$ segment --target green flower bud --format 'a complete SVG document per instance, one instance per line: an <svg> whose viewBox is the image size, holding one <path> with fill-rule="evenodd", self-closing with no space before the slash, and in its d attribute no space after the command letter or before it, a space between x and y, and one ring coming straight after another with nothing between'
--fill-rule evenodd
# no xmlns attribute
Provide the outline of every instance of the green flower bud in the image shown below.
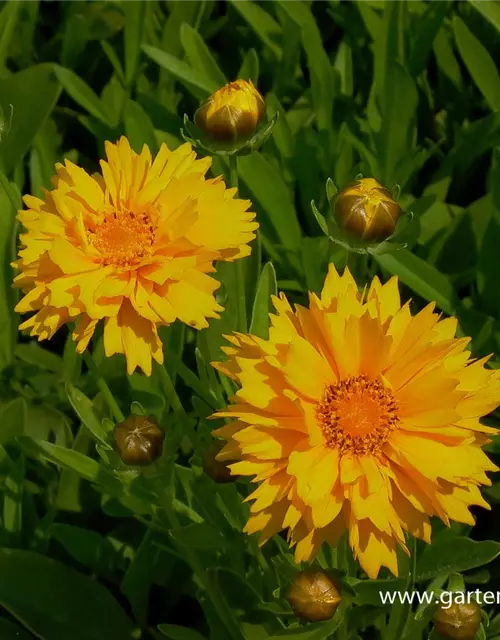
<svg viewBox="0 0 500 640"><path fill-rule="evenodd" d="M203 459L203 471L217 483L230 483L236 481L236 476L232 475L227 462L218 459L217 456L221 451L225 443L224 442L214 441L206 449Z"/></svg>

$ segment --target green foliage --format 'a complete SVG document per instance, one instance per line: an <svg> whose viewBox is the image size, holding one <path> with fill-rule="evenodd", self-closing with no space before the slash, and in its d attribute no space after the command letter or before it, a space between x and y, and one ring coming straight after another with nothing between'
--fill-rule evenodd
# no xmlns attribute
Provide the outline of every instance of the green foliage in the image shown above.
<svg viewBox="0 0 500 640"><path fill-rule="evenodd" d="M480 518L472 540L465 525L441 531L435 524L431 546L417 545L415 572L401 560L402 576L368 580L340 549L320 553L323 566L341 567L345 598L331 621L315 623L297 622L283 594L297 569L287 544L277 535L260 550L256 538L240 533L248 517L246 482L217 484L202 471L203 456L217 422L208 418L236 392L233 384L209 364L223 358L224 337L241 321L234 294L239 275L245 284L247 322L253 335L267 338L273 296L283 290L293 302L307 303L307 291L319 292L329 261L341 268L354 257L328 240L326 182L329 177L341 189L361 172L392 188L399 184L401 207L414 213L415 225L401 250L354 260L352 267L362 286L371 276L399 275L403 298L419 309L431 301L445 314L458 316L461 334L471 335L474 356L493 354L489 366L499 368L500 338L499 256L500 236L500 82L498 56L500 5L488 0L422 2L369 0L316 2L306 1L123 0L52 3L5 1L0 8L0 639L5 640L162 640L360 639L419 640L430 638L432 607L382 605L379 594L417 587L421 592L440 593L452 573L461 572L470 585L485 564L483 589L498 590L498 482L487 491L494 513ZM125 134L136 152L146 143L154 154L165 141L172 149L183 143L181 127L208 95L235 77L251 78L265 96L269 119L279 112L271 137L259 151L238 159L239 195L250 200L261 227L240 275L228 264L217 265L218 299L226 311L203 332L175 325L161 330L167 369L154 368L152 377L126 376L122 357L105 358L101 333L92 342L93 357L109 389L97 384L94 372L85 368L65 327L52 342L40 344L18 332L17 293L11 286L19 231L15 217L24 193L40 196L50 187L55 164L67 158L94 173L107 141ZM108 392L116 401L115 410L155 416L167 433L162 457L142 472L124 465L114 450ZM500 639L500 619L488 608L478 638ZM211 176L229 176L229 161L214 157ZM500 446L495 438L488 449L497 458ZM499 427L499 416L494 411L487 423Z"/></svg>

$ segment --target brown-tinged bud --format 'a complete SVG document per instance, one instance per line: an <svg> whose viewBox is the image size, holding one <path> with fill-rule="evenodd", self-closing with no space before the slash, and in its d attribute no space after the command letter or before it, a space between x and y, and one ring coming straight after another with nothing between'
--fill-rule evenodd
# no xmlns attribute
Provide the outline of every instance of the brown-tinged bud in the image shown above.
<svg viewBox="0 0 500 640"><path fill-rule="evenodd" d="M227 462L216 458L224 446L225 442L214 441L206 449L203 459L203 471L217 483L228 483L236 481L236 476L232 475Z"/></svg>
<svg viewBox="0 0 500 640"><path fill-rule="evenodd" d="M435 628L443 638L454 640L473 640L480 626L481 620L481 610L479 606L475 601L461 603L452 602L449 607L445 607L442 603L438 607L433 618Z"/></svg>
<svg viewBox="0 0 500 640"><path fill-rule="evenodd" d="M346 233L353 240L369 243L380 243L389 238L394 233L398 220L403 212L392 196L390 191L373 178L362 178L340 191L333 201L333 210L336 222Z"/></svg>
<svg viewBox="0 0 500 640"><path fill-rule="evenodd" d="M297 573L292 582L287 593L286 598L292 608L294 615L308 621L323 621L332 618L341 600L341 595L334 581L323 570L306 570Z"/></svg>
<svg viewBox="0 0 500 640"><path fill-rule="evenodd" d="M237 80L227 84L210 96L206 102L195 113L194 120L197 127L202 131L214 142L225 144L232 144L248 140L255 132L265 112L265 102L251 81Z"/></svg>
<svg viewBox="0 0 500 640"><path fill-rule="evenodd" d="M116 425L113 432L115 448L119 454L123 462L128 465L141 466L148 465L155 461L161 454L165 435L164 431L159 427L155 418L135 415L132 415L123 422Z"/></svg>

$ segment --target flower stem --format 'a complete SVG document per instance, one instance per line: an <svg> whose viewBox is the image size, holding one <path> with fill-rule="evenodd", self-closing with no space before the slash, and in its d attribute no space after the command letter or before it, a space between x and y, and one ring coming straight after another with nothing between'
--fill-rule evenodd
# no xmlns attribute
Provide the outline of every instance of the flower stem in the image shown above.
<svg viewBox="0 0 500 640"><path fill-rule="evenodd" d="M405 602L397 601L391 611L387 628L387 632L386 636L387 640L399 640L403 637L405 628L411 612L411 602ZM416 564L416 539L412 535L410 542L411 566L407 581L407 591L413 590L415 584Z"/></svg>
<svg viewBox="0 0 500 640"><path fill-rule="evenodd" d="M100 373L96 364L92 356L89 352L85 351L84 350L83 357L89 371L93 376L99 389L103 396L116 422L120 423L124 421L125 417L110 390L106 382Z"/></svg>
<svg viewBox="0 0 500 640"><path fill-rule="evenodd" d="M247 315L246 304L245 281L245 265L242 259L237 259L235 263L236 289L236 302L238 325L238 329L242 332L247 332ZM237 156L229 156L229 178L230 186L238 188L239 184L238 179Z"/></svg>
<svg viewBox="0 0 500 640"><path fill-rule="evenodd" d="M219 618L226 628L231 639L238 640L245 640L237 620L221 594L218 587L210 577L202 563L198 558L195 551L184 544L179 538L175 538L175 543L182 552L189 565L203 587L211 603ZM172 529L180 531L182 527L172 506L172 502L168 496L164 496L167 498L162 500L162 507L166 514Z"/></svg>

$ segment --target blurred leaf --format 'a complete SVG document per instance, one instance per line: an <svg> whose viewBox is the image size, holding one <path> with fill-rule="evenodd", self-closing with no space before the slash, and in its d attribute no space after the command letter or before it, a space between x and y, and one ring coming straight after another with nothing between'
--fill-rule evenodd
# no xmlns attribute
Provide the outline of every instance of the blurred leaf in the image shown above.
<svg viewBox="0 0 500 640"><path fill-rule="evenodd" d="M275 270L271 262L267 262L264 266L261 273L253 306L250 333L258 336L262 338L267 339L269 331L269 315L274 309L271 298L277 295L277 283Z"/></svg>
<svg viewBox="0 0 500 640"><path fill-rule="evenodd" d="M125 640L132 637L133 625L116 601L104 587L95 581L56 561L29 551L6 549L0 549L0 572L3 578L0 582L0 603L4 607L42 640L112 640Z"/></svg>
<svg viewBox="0 0 500 640"><path fill-rule="evenodd" d="M459 52L468 70L477 86L485 98L493 112L498 112L500 109L500 79L497 67L486 49L476 37L472 33L465 24L458 16L454 16L453 21L454 34Z"/></svg>
<svg viewBox="0 0 500 640"><path fill-rule="evenodd" d="M55 523L50 526L49 531L49 535L60 543L71 556L80 563L88 567L94 572L101 573L109 571L113 565L114 551L112 545L108 540L95 531L74 526L62 523Z"/></svg>
<svg viewBox="0 0 500 640"><path fill-rule="evenodd" d="M136 553L123 578L121 585L121 592L126 595L131 605L135 617L141 625L147 626L147 618L150 589L154 576L154 571L157 565L159 556L161 552L158 546L155 542L154 535L150 529L145 534Z"/></svg>
<svg viewBox="0 0 500 640"><path fill-rule="evenodd" d="M251 192L254 198L262 207L266 214L267 220L273 227L281 244L289 251L297 251L300 245L301 233L290 193L279 172L260 152L239 158L239 170L241 178Z"/></svg>
<svg viewBox="0 0 500 640"><path fill-rule="evenodd" d="M377 607L382 607L381 593L385 594L403 592L407 585L407 578L393 579L363 580L356 582L353 587L356 593L354 603L359 606L362 605L371 605Z"/></svg>
<svg viewBox="0 0 500 640"><path fill-rule="evenodd" d="M18 358L24 362L34 365L42 369L56 373L62 373L63 362L60 356L42 347L35 341L31 341L28 343L18 344L15 349L15 353Z"/></svg>
<svg viewBox="0 0 500 640"><path fill-rule="evenodd" d="M248 0L244 2L237 0L231 0L231 4L243 18L254 30L256 34L275 56L279 60L282 55L281 47L278 43L282 35L280 26L269 13L255 2Z"/></svg>
<svg viewBox="0 0 500 640"><path fill-rule="evenodd" d="M401 250L393 253L375 256L376 261L393 275L397 275L401 281L412 289L426 300L430 302L434 301L440 309L449 314L453 314L457 304L456 295L451 284L447 278L428 263L406 250Z"/></svg>
<svg viewBox="0 0 500 640"><path fill-rule="evenodd" d="M153 156L157 153L158 148L154 128L150 118L140 104L132 100L127 100L124 116L124 121L125 131L132 148L138 153L140 153L144 144L147 145Z"/></svg>
<svg viewBox="0 0 500 640"><path fill-rule="evenodd" d="M242 64L238 73L237 78L247 80L251 80L256 87L258 85L260 65L258 55L255 49L252 48L245 52ZM275 136L275 129L274 134Z"/></svg>
<svg viewBox="0 0 500 640"><path fill-rule="evenodd" d="M411 152L413 146L414 130L414 118L418 103L418 93L415 83L403 67L396 63L388 62L386 71L391 79L386 84L381 135L378 139L378 150L381 161L381 177L384 184L391 185L400 180L400 170L398 166Z"/></svg>
<svg viewBox="0 0 500 640"><path fill-rule="evenodd" d="M172 538L182 544L195 549L206 550L223 549L225 543L220 531L205 522L201 523L192 523L180 529L171 529L170 534Z"/></svg>
<svg viewBox="0 0 500 640"><path fill-rule="evenodd" d="M71 70L59 65L54 65L54 70L57 77L64 89L71 97L76 102L89 113L105 125L112 128L114 126L112 117L105 105L87 83Z"/></svg>
<svg viewBox="0 0 500 640"><path fill-rule="evenodd" d="M17 195L5 176L2 174L0 189L0 311L0 372L13 362L15 345L17 338L17 329L19 321L19 317L14 311L18 291L13 291L12 284L14 272L10 264L14 257L16 238L16 232L15 209L10 199L17 200ZM11 192L9 196L2 185L6 185Z"/></svg>
<svg viewBox="0 0 500 640"><path fill-rule="evenodd" d="M25 471L24 457L22 456L15 461L17 462L9 474L5 478L2 490L3 496L3 510L2 529L0 532L0 539L2 539L2 545L12 547L18 546L19 538L23 528L23 522L22 518Z"/></svg>
<svg viewBox="0 0 500 640"><path fill-rule="evenodd" d="M321 34L317 24L311 12L303 2L289 2L282 0L279 3L283 10L301 27L302 37L302 43L307 56L313 98L319 130L325 132L332 133L332 114L334 97L335 93L333 68L322 43ZM325 140L326 145L330 144L331 140Z"/></svg>
<svg viewBox="0 0 500 640"><path fill-rule="evenodd" d="M469 0L470 4L479 12L500 32L500 7L496 0Z"/></svg>
<svg viewBox="0 0 500 640"><path fill-rule="evenodd" d="M78 416L82 422L89 430L97 441L104 445L108 450L110 447L106 433L103 428L100 421L95 414L94 409L94 405L90 399L78 389L68 382L65 386L69 401Z"/></svg>
<svg viewBox="0 0 500 640"><path fill-rule="evenodd" d="M177 625L165 624L158 625L158 630L165 636L173 640L206 640L205 636L194 630L186 627L182 627Z"/></svg>
<svg viewBox="0 0 500 640"><path fill-rule="evenodd" d="M9 113L11 103L13 107L12 127L9 134L2 142L0 153L1 166L6 174L10 174L28 150L34 137L51 113L60 95L60 87L53 75L53 65L47 64L41 64L29 67L6 78L0 78L0 103L5 113Z"/></svg>
<svg viewBox="0 0 500 640"><path fill-rule="evenodd" d="M191 65L194 69L209 80L213 86L220 87L227 83L227 79L220 69L200 34L187 23L183 23L181 27L180 35L182 44Z"/></svg>
<svg viewBox="0 0 500 640"><path fill-rule="evenodd" d="M492 541L477 542L465 537L455 537L450 545L450 540L436 541L425 549L417 563L417 581L428 580L441 574L459 573L466 570L482 566L494 560L500 553L500 543Z"/></svg>
<svg viewBox="0 0 500 640"><path fill-rule="evenodd" d="M159 65L168 71L186 87L197 98L202 99L215 91L219 88L216 83L209 79L185 62L170 54L155 47L148 45L143 45L142 49L149 57Z"/></svg>
<svg viewBox="0 0 500 640"><path fill-rule="evenodd" d="M147 3L134 1L136 2L126 2L122 6L125 16L124 41L124 62L126 87L131 88L136 78L141 50L141 46L145 24L145 16Z"/></svg>
<svg viewBox="0 0 500 640"><path fill-rule="evenodd" d="M18 441L24 451L30 455L39 455L64 469L70 469L75 471L90 482L94 482L116 493L121 493L121 482L105 469L96 461L76 451L41 440L35 440L25 437L20 437Z"/></svg>
<svg viewBox="0 0 500 640"><path fill-rule="evenodd" d="M19 13L22 6L19 2L7 2L3 4L3 8L0 14L0 74L5 76L5 62L8 56L12 40L17 36L16 29L18 21Z"/></svg>
<svg viewBox="0 0 500 640"><path fill-rule="evenodd" d="M34 637L26 631L21 627L14 623L4 618L0 618L0 637L4 640L33 640Z"/></svg>
<svg viewBox="0 0 500 640"><path fill-rule="evenodd" d="M24 399L20 397L18 397L0 407L0 423L1 427L0 432L0 445L3 445L10 441L12 438L24 435L26 422L26 403Z"/></svg>
<svg viewBox="0 0 500 640"><path fill-rule="evenodd" d="M63 67L73 68L77 66L81 59L89 37L89 21L82 14L76 13L69 16L66 22L62 42L60 60Z"/></svg>
<svg viewBox="0 0 500 640"><path fill-rule="evenodd" d="M407 64L408 72L415 78L423 72L427 65L429 54L431 53L434 41L453 3L446 0L428 4L424 12L419 18L417 27L413 30L409 58Z"/></svg>

